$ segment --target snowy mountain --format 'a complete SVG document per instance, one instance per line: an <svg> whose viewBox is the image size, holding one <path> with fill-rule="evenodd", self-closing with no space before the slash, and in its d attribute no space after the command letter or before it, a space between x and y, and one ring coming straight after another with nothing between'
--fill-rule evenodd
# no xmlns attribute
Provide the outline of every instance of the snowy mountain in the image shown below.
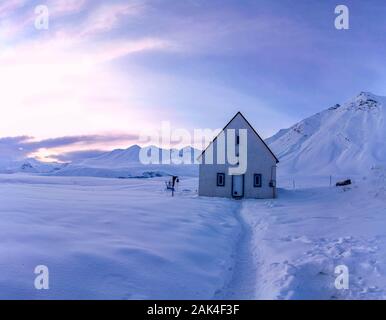
<svg viewBox="0 0 386 320"><path fill-rule="evenodd" d="M386 127L385 118L386 98L364 92L342 105L338 104L301 121L290 128L281 130L266 141L280 159L279 170L286 173L328 174L341 173L361 174L368 171L374 166L386 164Z"/></svg>
<svg viewBox="0 0 386 320"><path fill-rule="evenodd" d="M96 157L81 160L70 163L42 162L32 158L21 160L0 159L0 173L16 173L20 172L61 176L89 176L100 177L123 178L143 178L172 175L179 175L196 176L198 173L198 165L192 164L186 164L186 159L190 159L191 163L193 162L200 152L192 147L186 147L182 149L172 149L168 150L152 146L151 151L147 148L147 154L154 154L160 157L160 162L166 155L173 164L143 164L140 160L141 147L136 144L126 149L116 149L102 154ZM184 165L178 164L183 161Z"/></svg>
<svg viewBox="0 0 386 320"><path fill-rule="evenodd" d="M282 129L266 141L279 158L279 174L329 175L334 174L366 174L371 168L379 166L386 166L386 133L385 114L386 98L362 91L358 96L341 105L337 104L325 110L303 120L288 129ZM132 177L150 177L174 174L181 175L197 175L197 165L157 164L144 165L139 158L141 147L136 144L126 149L118 149L104 153L96 157L74 162L70 164L43 163L33 159L0 163L0 172L6 173L19 172L42 173L53 175L113 177L125 178ZM151 151L160 156L167 155L175 163L175 159L183 160L182 150L188 151L189 158L193 161L200 152L190 147L179 150L173 148L170 155L166 154L169 150L153 147Z"/></svg>
<svg viewBox="0 0 386 320"><path fill-rule="evenodd" d="M134 145L126 149L116 149L102 154L102 155L84 160L76 164L81 166L92 167L112 167L117 168L122 167L126 167L130 164L135 163L139 163L139 154L141 147L137 145Z"/></svg>
<svg viewBox="0 0 386 320"><path fill-rule="evenodd" d="M23 160L4 160L0 161L0 173L15 173L19 172L32 173L52 173L57 171L63 168L66 165L54 162L47 163L39 161L33 158L28 158Z"/></svg>
<svg viewBox="0 0 386 320"><path fill-rule="evenodd" d="M141 147L137 145L134 145L126 149L116 149L112 151L104 153L102 155L84 160L75 164L82 166L90 167L111 168L125 168L134 164L141 164L140 157ZM178 158L182 160L186 153L191 162L194 162L195 151L198 156L199 151L191 147L187 147L180 149L164 149L153 146L149 146L151 147L146 147L146 152L150 157L150 152L156 154L160 162L165 156L163 155L170 151L168 158L173 159L178 159Z"/></svg>

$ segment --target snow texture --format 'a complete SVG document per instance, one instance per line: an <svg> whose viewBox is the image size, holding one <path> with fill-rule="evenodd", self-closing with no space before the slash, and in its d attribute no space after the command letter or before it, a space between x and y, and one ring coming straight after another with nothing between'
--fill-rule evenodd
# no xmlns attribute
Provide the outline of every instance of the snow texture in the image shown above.
<svg viewBox="0 0 386 320"><path fill-rule="evenodd" d="M212 298L218 288L222 287L230 272L229 266L233 264L232 249L240 229L234 214L237 209L238 203L221 199L198 198L190 180L181 179L181 188L174 197L164 190L164 179L131 179L127 180L88 178L48 177L15 174L11 175L0 175L0 271L0 298L5 299L183 299ZM34 268L38 265L46 265L50 272L50 290L36 290L34 286Z"/></svg>

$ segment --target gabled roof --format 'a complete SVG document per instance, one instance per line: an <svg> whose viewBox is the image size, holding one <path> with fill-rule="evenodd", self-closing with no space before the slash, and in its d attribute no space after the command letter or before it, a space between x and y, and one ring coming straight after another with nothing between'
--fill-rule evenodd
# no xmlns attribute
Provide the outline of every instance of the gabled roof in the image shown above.
<svg viewBox="0 0 386 320"><path fill-rule="evenodd" d="M276 163L279 163L279 161L275 155L265 142L259 135L253 127L239 110L235 115L224 127L220 132L202 152L199 157L200 158L205 152L209 147L210 145L214 143L214 142L217 138L238 115L240 115L245 121L252 129L255 134L263 143L268 150L272 155L276 161Z"/></svg>

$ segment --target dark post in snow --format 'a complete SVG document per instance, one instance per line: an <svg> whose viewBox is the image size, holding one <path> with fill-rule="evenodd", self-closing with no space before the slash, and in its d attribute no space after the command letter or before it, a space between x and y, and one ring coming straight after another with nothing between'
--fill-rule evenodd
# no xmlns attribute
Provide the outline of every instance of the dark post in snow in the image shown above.
<svg viewBox="0 0 386 320"><path fill-rule="evenodd" d="M174 196L175 186L176 188L176 183L180 182L179 181L179 180L178 176L172 176L171 180L170 180L167 182L165 182L166 186L167 189L172 191L172 197Z"/></svg>
<svg viewBox="0 0 386 320"><path fill-rule="evenodd" d="M176 183L180 182L179 181L178 176L173 176L172 179L172 196L174 196L175 186L176 188Z"/></svg>

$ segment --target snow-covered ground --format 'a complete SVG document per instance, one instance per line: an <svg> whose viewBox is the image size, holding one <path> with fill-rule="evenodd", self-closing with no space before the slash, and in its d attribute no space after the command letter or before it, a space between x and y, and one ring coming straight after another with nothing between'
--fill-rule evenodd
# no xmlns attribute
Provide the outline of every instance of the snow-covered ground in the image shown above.
<svg viewBox="0 0 386 320"><path fill-rule="evenodd" d="M383 171L373 171L369 178L357 179L354 185L342 188L323 186L291 190L285 189L279 190L280 198L273 200L245 200L242 205L241 214L251 229L252 235L252 252L255 257L255 263L258 273L254 298L261 299L386 299L386 207L385 178ZM337 265L346 265L349 271L349 290L337 290L334 285L337 276L334 272ZM320 184L325 185L323 179Z"/></svg>
<svg viewBox="0 0 386 320"><path fill-rule="evenodd" d="M271 200L234 200L196 196L197 178L183 178L174 198L163 189L164 178L140 179L109 179L85 177L57 177L22 174L0 175L0 298L65 299L196 299L352 299L386 298L386 201L385 174L383 170L373 170L367 178L355 177L353 186L341 188L329 187L327 177L296 178L300 186L279 189L279 198ZM47 265L50 272L50 289L46 291L34 289L34 268L38 265ZM349 268L349 290L335 290L335 267L343 264ZM281 181L291 181L289 176Z"/></svg>
<svg viewBox="0 0 386 320"><path fill-rule="evenodd" d="M240 204L232 200L201 198L196 196L196 179L182 179L175 197L164 190L164 178L127 180L80 177L45 177L30 175L0 175L0 299L165 299L212 298L218 288L223 287L231 272L230 268L234 264L233 247L236 243L240 230L235 214ZM50 290L36 290L34 286L34 268L38 265L47 265L50 273Z"/></svg>

